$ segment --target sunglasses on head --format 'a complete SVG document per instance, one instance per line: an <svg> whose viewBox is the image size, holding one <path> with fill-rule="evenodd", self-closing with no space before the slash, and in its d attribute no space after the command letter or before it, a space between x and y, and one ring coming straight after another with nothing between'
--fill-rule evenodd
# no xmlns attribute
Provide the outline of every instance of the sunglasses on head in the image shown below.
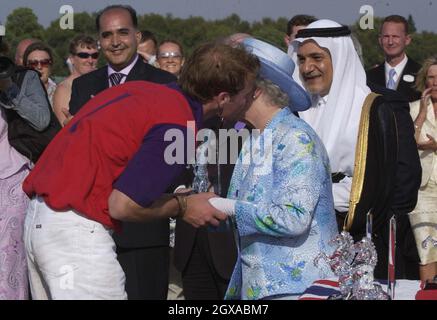
<svg viewBox="0 0 437 320"><path fill-rule="evenodd" d="M36 68L39 65L41 65L41 67L47 67L52 64L52 61L49 59L44 59L42 60L28 60L28 61L27 65L32 68Z"/></svg>
<svg viewBox="0 0 437 320"><path fill-rule="evenodd" d="M89 53L83 52L79 52L75 54L77 56L82 59L88 59L90 57L93 59L98 59L99 55L99 52Z"/></svg>

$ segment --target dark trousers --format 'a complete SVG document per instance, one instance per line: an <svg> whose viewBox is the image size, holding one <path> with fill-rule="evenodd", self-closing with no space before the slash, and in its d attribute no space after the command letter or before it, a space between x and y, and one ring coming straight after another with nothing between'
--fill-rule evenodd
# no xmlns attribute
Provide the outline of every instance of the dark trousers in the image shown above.
<svg viewBox="0 0 437 320"><path fill-rule="evenodd" d="M228 284L229 280L224 279L218 275L214 268L209 246L206 237L206 233L198 232L191 255L183 272L182 273L182 278L184 294L186 300L223 300Z"/></svg>
<svg viewBox="0 0 437 320"><path fill-rule="evenodd" d="M169 247L135 248L128 249L117 247L117 254L118 260L126 276L126 283L125 287L129 300L167 300L169 273Z"/></svg>
<svg viewBox="0 0 437 320"><path fill-rule="evenodd" d="M347 212L340 212L336 210L335 211L336 215L336 219L339 233L341 233L343 230L345 220Z"/></svg>

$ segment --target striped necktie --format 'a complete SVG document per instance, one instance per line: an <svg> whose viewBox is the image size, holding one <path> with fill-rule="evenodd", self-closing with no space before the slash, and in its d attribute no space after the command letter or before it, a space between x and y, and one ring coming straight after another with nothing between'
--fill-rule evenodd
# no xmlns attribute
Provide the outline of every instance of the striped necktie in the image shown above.
<svg viewBox="0 0 437 320"><path fill-rule="evenodd" d="M396 84L394 78L394 77L396 73L395 69L390 69L389 72L389 78L387 84L387 88L395 90Z"/></svg>
<svg viewBox="0 0 437 320"><path fill-rule="evenodd" d="M111 84L111 86L115 86L119 84L125 75L122 73L113 72L109 77Z"/></svg>

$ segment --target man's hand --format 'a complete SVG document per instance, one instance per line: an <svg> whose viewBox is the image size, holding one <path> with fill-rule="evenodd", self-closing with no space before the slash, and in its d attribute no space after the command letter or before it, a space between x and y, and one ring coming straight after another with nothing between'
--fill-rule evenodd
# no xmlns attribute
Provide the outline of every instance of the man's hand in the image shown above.
<svg viewBox="0 0 437 320"><path fill-rule="evenodd" d="M418 143L418 149L421 150L429 150L436 151L437 149L437 143L433 136L427 134L427 136L429 140L425 142Z"/></svg>
<svg viewBox="0 0 437 320"><path fill-rule="evenodd" d="M199 193L187 197L187 209L184 215L183 219L188 223L197 228L198 227L206 226L208 225L219 226L220 221L226 220L228 215L216 209L210 204L208 200L213 197L217 197L217 195L213 193Z"/></svg>
<svg viewBox="0 0 437 320"><path fill-rule="evenodd" d="M420 104L419 114L425 116L426 119L427 110L427 108L430 98L431 100L431 92L433 88L432 87L425 89L422 94Z"/></svg>
<svg viewBox="0 0 437 320"><path fill-rule="evenodd" d="M137 52L142 58L145 62L156 67L157 67L156 55L153 55L143 51L137 51Z"/></svg>

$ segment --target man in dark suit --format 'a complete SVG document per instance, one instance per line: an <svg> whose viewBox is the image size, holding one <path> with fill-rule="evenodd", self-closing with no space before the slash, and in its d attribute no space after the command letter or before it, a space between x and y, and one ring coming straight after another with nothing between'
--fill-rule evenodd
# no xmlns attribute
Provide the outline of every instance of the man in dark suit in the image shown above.
<svg viewBox="0 0 437 320"><path fill-rule="evenodd" d="M175 234L174 263L176 268L181 272L185 299L190 300L223 300L237 259L237 250L233 228L228 224L223 222L219 228L202 227L197 229L181 219L177 219ZM227 145L228 147L226 164L209 164L208 169L208 178L215 191L222 197L226 197L238 153L232 154L230 147L230 138L228 137ZM219 144L222 144L218 131L221 127L221 120L216 117L205 122L204 127L214 130ZM193 175L190 170L179 182L189 186L193 180ZM229 129L234 128L234 123L225 125L222 129ZM239 138L238 150L240 150L243 142ZM218 174L218 165L220 165L220 178Z"/></svg>
<svg viewBox="0 0 437 320"><path fill-rule="evenodd" d="M105 8L96 16L96 25L99 36L99 40L103 54L108 62L108 65L78 78L73 81L70 105L70 112L74 115L83 105L100 92L108 88L127 81L144 80L159 83L169 83L177 79L169 73L155 68L143 62L137 53L137 47L142 35L137 28L137 19L135 10L128 6L113 5ZM126 290L129 299L166 299L168 287L168 273L169 227L167 219L144 223L131 223L127 222L123 224L123 233L114 235L114 239L117 246L118 259L126 275Z"/></svg>
<svg viewBox="0 0 437 320"><path fill-rule="evenodd" d="M71 98L70 103L70 113L73 115L90 99L97 94L113 85L110 78L113 73L122 74L122 78L117 83L123 83L127 81L144 80L159 83L167 83L177 80L171 74L155 68L143 62L142 59L138 59L137 51L137 47L141 37L141 32L137 30L137 20L135 10L128 6L109 6L101 11L96 20L96 26L99 33L99 42L103 53L108 63L108 65L78 78L73 81Z"/></svg>
<svg viewBox="0 0 437 320"><path fill-rule="evenodd" d="M409 34L408 23L404 17L397 15L392 15L385 18L382 25L379 38L379 42L384 52L385 58L385 62L374 68L367 71L367 80L372 83L395 90L402 94L410 102L420 99L421 94L414 87L416 75L421 66L406 55L405 50L407 46L411 43L411 37Z"/></svg>

